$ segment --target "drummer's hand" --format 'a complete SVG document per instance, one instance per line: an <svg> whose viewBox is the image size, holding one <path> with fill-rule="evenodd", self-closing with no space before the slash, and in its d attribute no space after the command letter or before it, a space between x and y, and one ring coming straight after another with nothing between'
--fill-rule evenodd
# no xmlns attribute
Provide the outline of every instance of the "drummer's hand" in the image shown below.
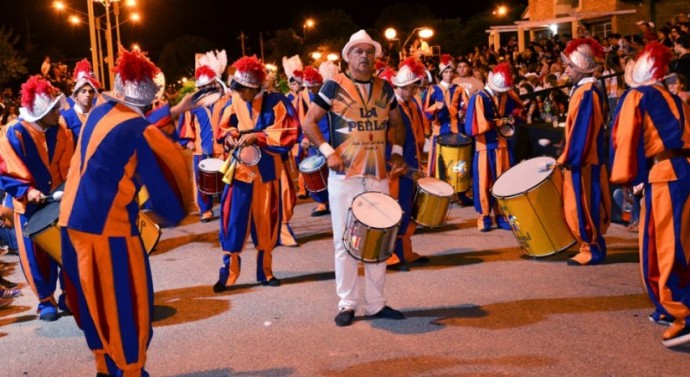
<svg viewBox="0 0 690 377"><path fill-rule="evenodd" d="M397 177L406 174L407 166L404 161L401 155L396 153L391 155L390 164L391 162L391 171L390 173L391 177Z"/></svg>
<svg viewBox="0 0 690 377"><path fill-rule="evenodd" d="M504 125L504 120L501 118L496 118L494 121L496 127L499 128Z"/></svg>
<svg viewBox="0 0 690 377"><path fill-rule="evenodd" d="M30 188L27 194L27 199L29 203L39 204L43 202L46 198L39 190L35 189L31 189Z"/></svg>
<svg viewBox="0 0 690 377"><path fill-rule="evenodd" d="M257 143L259 139L258 133L247 133L249 134L245 134L240 137L239 142L242 145L252 145Z"/></svg>
<svg viewBox="0 0 690 377"><path fill-rule="evenodd" d="M194 150L194 143L190 142L188 142L185 147L186 147L187 150Z"/></svg>
<svg viewBox="0 0 690 377"><path fill-rule="evenodd" d="M329 168L337 172L342 172L346 169L344 163L337 153L332 153L327 159L327 163Z"/></svg>
<svg viewBox="0 0 690 377"><path fill-rule="evenodd" d="M225 145L225 149L228 150L233 149L238 144L238 140L236 136L232 133L228 133L228 134L225 139L224 143Z"/></svg>

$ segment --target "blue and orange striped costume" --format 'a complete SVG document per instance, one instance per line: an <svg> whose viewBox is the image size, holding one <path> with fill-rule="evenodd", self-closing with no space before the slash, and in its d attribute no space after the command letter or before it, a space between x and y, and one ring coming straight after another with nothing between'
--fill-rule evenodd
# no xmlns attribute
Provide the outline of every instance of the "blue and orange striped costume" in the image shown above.
<svg viewBox="0 0 690 377"><path fill-rule="evenodd" d="M490 229L492 225L491 212L493 211L497 225L503 228L510 229L503 215L500 211L490 191L497 178L511 167L512 159L507 140L498 133L495 120L512 114L513 110L521 107L521 103L512 90L505 93L494 94L489 87L476 93L470 98L465 120L465 133L475 139L475 151L473 161L473 196L475 209L480 215L478 222L479 230L486 231Z"/></svg>
<svg viewBox="0 0 690 377"><path fill-rule="evenodd" d="M218 142L215 137L219 134L219 127L224 110L227 105L229 98L228 96L221 96L217 101L206 107L202 106L186 112L179 117L178 125L179 143L186 148L188 143L193 143L193 163L195 178L197 182L199 178L199 163L203 160L209 158L222 158L223 152L223 144ZM203 193L197 189L197 203L202 214L213 210L213 196Z"/></svg>
<svg viewBox="0 0 690 377"><path fill-rule="evenodd" d="M397 200L402 210L403 214L398 232L394 253L386 262L390 265L401 263L402 265L413 262L422 257L412 250L411 237L416 229L416 224L411 221L411 217L416 189L416 183L410 176L404 175L399 177L390 179L390 195ZM424 115L422 110L414 99L406 102L398 96L398 104L405 127L405 141L402 155L408 169L422 171L421 158L425 140L424 130L428 128L428 121ZM390 134L386 150L386 159L390 161L393 139Z"/></svg>
<svg viewBox="0 0 690 377"><path fill-rule="evenodd" d="M582 79L573 87L566 120L563 152L557 161L565 168L563 172L564 181L563 185L564 215L569 228L581 244L579 252L572 260L581 265L602 263L606 257L606 245L604 235L610 223L611 203L607 171L605 163L604 106L607 97L596 84L596 78L587 77Z"/></svg>
<svg viewBox="0 0 690 377"><path fill-rule="evenodd" d="M235 283L240 274L241 262L240 254L250 233L258 253L256 277L259 282L267 282L273 278L272 263L272 252L277 243L281 225L282 215L280 178L284 168L281 156L291 149L297 140L299 121L293 107L282 94L263 91L250 102L245 102L238 94L234 94L224 116L223 127L229 132L232 128L241 131L256 129L264 131L255 133L259 138L256 145L261 148L261 157L257 165L249 166L237 163L232 183L226 186L221 197L219 238L223 254L223 265L219 271L219 283L229 286Z"/></svg>
<svg viewBox="0 0 690 377"><path fill-rule="evenodd" d="M74 149L72 132L65 127L58 125L50 127L43 132L36 129L34 125L20 119L16 122L7 126L6 132L0 139L0 187L13 198L15 231L17 240L21 266L27 281L39 300L38 311L50 306L57 307L54 296L59 275L58 265L45 251L24 234L24 227L29 219L41 207L27 201L27 195L30 189L35 189L46 195L51 193L66 180L70 162Z"/></svg>
<svg viewBox="0 0 690 377"><path fill-rule="evenodd" d="M684 150L690 154L690 113L688 107L682 104L682 100L657 83L628 90L621 98L617 107L611 135L611 181L625 185L644 183L644 196L640 221L639 236L641 276L648 294L660 314L676 319L680 326L688 326L685 322L690 312L690 268L688 264L690 257L690 158L681 156L668 158L654 163L654 157L672 150Z"/></svg>
<svg viewBox="0 0 690 377"><path fill-rule="evenodd" d="M437 167L438 156L437 139L439 135L451 134L456 134L462 131L461 126L458 125L459 117L458 118L460 102L467 104L467 98L466 93L462 88L455 84L450 84L442 82L429 88L424 98L424 111L429 123L432 127L431 148L429 152L427 171L427 176L434 177Z"/></svg>
<svg viewBox="0 0 690 377"><path fill-rule="evenodd" d="M135 222L139 208L136 198L143 184L149 189L151 208L170 225L178 222L185 217L190 203L184 201L191 196L192 185L189 179L180 147L168 139L166 135L148 121L140 111L122 103L110 99L92 110L85 124L71 164L60 209L60 220L64 269L77 294L68 296L68 301L78 323L84 331L88 345L95 355L98 373L128 376L148 375L143 369L146 361L146 351L152 335L153 286L148 257L145 251Z"/></svg>

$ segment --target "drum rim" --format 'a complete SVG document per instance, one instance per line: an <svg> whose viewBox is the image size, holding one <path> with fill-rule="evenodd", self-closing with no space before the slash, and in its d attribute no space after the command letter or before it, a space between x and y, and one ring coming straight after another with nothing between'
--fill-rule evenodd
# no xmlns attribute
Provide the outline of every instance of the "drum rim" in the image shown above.
<svg viewBox="0 0 690 377"><path fill-rule="evenodd" d="M309 158L316 157L320 157L318 156L311 156L304 159L300 163L298 167L298 170L303 173L312 173L326 169L327 170L328 169L328 165L326 163L326 159L322 156L320 156L323 162L321 165L310 170L303 170L301 166L303 162L307 160Z"/></svg>
<svg viewBox="0 0 690 377"><path fill-rule="evenodd" d="M525 160L507 170L497 177L494 184L490 190L491 194L496 198L507 199L516 197L532 191L534 190L543 184L553 175L554 169L550 169L547 175L545 175L543 179L532 186L522 191L515 193L507 195L499 195L494 193L494 189L496 185L500 178L504 175L511 169L516 167L522 163L530 160ZM545 157L548 156L541 156L539 157L534 157L533 159ZM556 160L550 157L547 157L555 162Z"/></svg>
<svg viewBox="0 0 690 377"><path fill-rule="evenodd" d="M236 153L237 155L237 160L246 166L250 166L249 167L257 165L261 159L263 155L260 148L256 145L250 144L251 145L246 145L239 147ZM255 161L248 163L243 160L240 155L241 151L245 148L255 149L257 151L258 155Z"/></svg>
<svg viewBox="0 0 690 377"><path fill-rule="evenodd" d="M436 143L441 146L458 147L460 147L473 144L472 143L472 139L469 137L465 135L464 136L467 140L467 142L462 144L449 144L442 142L442 138L447 135L462 135L459 133L447 133L449 134L445 134L436 136Z"/></svg>
<svg viewBox="0 0 690 377"><path fill-rule="evenodd" d="M349 213L353 216L354 220L358 222L367 227L367 229L382 230L386 230L396 226L399 226L402 221L402 218L404 213L400 207L400 217L397 222L393 225L389 227L383 228L371 226L365 224L360 221L352 210L352 203L348 208ZM379 193L384 195L390 198L395 201L395 203L399 205L398 201L388 194L381 191L366 191L356 195L352 200L353 204L356 198L364 194L371 193Z"/></svg>
<svg viewBox="0 0 690 377"><path fill-rule="evenodd" d="M208 160L217 160L220 162L218 167L219 169L222 165L224 161L222 159L213 157L210 157L199 161L198 165L199 170L204 172L213 173L217 172L219 170L209 170L202 167L202 163L203 163Z"/></svg>

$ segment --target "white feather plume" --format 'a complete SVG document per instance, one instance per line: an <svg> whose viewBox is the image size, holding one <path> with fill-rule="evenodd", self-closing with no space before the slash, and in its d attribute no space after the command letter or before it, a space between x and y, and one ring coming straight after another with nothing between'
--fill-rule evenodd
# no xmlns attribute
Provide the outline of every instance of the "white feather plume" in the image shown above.
<svg viewBox="0 0 690 377"><path fill-rule="evenodd" d="M294 71L303 71L303 65L299 56L300 55L295 55L289 58L283 56L282 60L283 68L288 79L292 78L294 75Z"/></svg>
<svg viewBox="0 0 690 377"><path fill-rule="evenodd" d="M227 58L225 50L208 51L204 56L200 57L199 62L199 66L207 65L209 67L215 72L218 78L220 78L224 72L227 65Z"/></svg>

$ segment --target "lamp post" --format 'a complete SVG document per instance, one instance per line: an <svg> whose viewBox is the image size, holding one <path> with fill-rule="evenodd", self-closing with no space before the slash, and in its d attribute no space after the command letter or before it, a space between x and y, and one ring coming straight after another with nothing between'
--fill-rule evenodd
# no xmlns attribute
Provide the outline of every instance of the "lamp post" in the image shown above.
<svg viewBox="0 0 690 377"><path fill-rule="evenodd" d="M307 30L308 29L310 29L314 27L315 23L313 19L309 18L310 19L307 19L303 25L303 39L306 40Z"/></svg>
<svg viewBox="0 0 690 377"><path fill-rule="evenodd" d="M406 52L405 47L408 43L411 37L418 31L418 37L425 39L430 38L434 33L433 29L426 27L418 27L414 29L413 29L406 39L401 48L403 56L407 56Z"/></svg>

